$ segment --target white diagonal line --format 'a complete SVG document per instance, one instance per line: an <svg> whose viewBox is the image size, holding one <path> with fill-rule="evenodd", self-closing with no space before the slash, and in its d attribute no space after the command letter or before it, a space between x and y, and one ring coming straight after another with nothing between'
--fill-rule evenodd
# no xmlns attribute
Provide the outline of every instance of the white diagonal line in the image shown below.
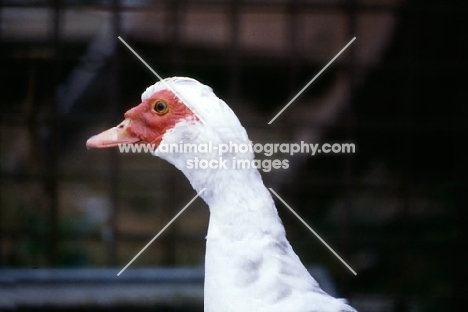
<svg viewBox="0 0 468 312"><path fill-rule="evenodd" d="M173 223L193 202L196 199L204 192L206 188L203 188L198 194L187 203L185 207L183 207L179 213L170 220L164 228L160 230L150 242L145 246L142 249L122 270L116 275L119 276L128 268L128 266L136 260L136 258L140 256L147 248L152 243Z"/></svg>
<svg viewBox="0 0 468 312"><path fill-rule="evenodd" d="M284 108L267 123L270 124L285 110L306 90L318 77L318 76L322 74L325 69L329 67L329 65L335 61L352 43L356 38L357 37L354 37L334 58L313 78L312 79L307 85L300 90L298 94L287 103Z"/></svg>
<svg viewBox="0 0 468 312"><path fill-rule="evenodd" d="M163 78L147 64L146 61L137 54L123 39L119 36L118 35L118 39L139 59L153 74L157 76L160 81L163 81Z"/></svg>
<svg viewBox="0 0 468 312"><path fill-rule="evenodd" d="M155 71L145 62L143 58L138 55L135 50L128 45L119 35L118 38L136 57L155 75L156 75L159 80L172 92L180 99L181 99L184 104L200 119L204 124L206 122L186 103L188 102L184 100L168 83Z"/></svg>
<svg viewBox="0 0 468 312"><path fill-rule="evenodd" d="M304 221L287 203L271 188L268 189L288 208L305 226L323 243L340 261L355 275L357 275L357 273L339 256L322 238Z"/></svg>

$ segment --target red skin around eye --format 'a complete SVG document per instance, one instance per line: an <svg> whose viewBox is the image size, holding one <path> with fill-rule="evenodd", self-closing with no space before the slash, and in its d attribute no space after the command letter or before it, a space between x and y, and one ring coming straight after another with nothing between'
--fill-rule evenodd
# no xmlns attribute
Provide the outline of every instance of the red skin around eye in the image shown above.
<svg viewBox="0 0 468 312"><path fill-rule="evenodd" d="M140 143L160 144L163 136L167 131L175 126L180 120L190 118L197 119L191 110L185 105L169 90L162 90L154 93L152 96L133 108L129 110L125 113L125 118L132 120L127 130L130 135L141 139ZM153 110L155 103L160 100L168 104L168 108L167 112L163 114L158 114Z"/></svg>
<svg viewBox="0 0 468 312"><path fill-rule="evenodd" d="M179 122L184 119L193 120L198 120L194 113L185 105L169 90L162 90L155 93L149 98L125 113L125 120L117 126L103 132L88 139L86 146L89 148L106 148L120 145L121 144L132 144L141 143L160 145L164 134L175 126ZM167 112L158 114L153 108L156 102L161 101L167 103Z"/></svg>

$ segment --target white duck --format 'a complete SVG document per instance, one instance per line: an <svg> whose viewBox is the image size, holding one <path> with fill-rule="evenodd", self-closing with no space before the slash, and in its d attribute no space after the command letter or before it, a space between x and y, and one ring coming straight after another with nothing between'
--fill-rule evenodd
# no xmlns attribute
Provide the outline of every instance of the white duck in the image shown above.
<svg viewBox="0 0 468 312"><path fill-rule="evenodd" d="M210 216L206 247L204 305L205 312L339 312L356 311L342 299L334 298L323 291L309 273L293 250L287 239L271 195L264 185L257 168L237 169L232 167L232 159L255 159L252 152L241 153L234 150L222 155L228 168L206 169L188 168L187 161L196 158L210 160L219 158L217 150L194 153L167 153L158 148L154 154L168 161L184 173L197 193L206 188L201 196L209 206ZM89 139L86 146L99 148L115 146L122 143L140 143L154 144L160 147L164 144L205 144L211 141L213 146L234 143L249 143L247 133L226 103L215 95L211 88L191 78L176 77L166 79L151 86L142 94L142 102L125 113L125 120L119 125Z"/></svg>

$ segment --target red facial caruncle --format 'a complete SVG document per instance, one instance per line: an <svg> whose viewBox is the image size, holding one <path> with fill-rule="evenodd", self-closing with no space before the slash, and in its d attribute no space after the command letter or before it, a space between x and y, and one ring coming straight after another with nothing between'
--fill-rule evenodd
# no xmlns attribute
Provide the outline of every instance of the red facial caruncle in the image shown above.
<svg viewBox="0 0 468 312"><path fill-rule="evenodd" d="M151 96L135 107L127 111L124 116L125 120L117 126L103 132L88 139L86 144L88 148L103 148L116 146L120 144L142 143L159 145L165 133L176 125L180 121L184 119L198 119L190 109L177 98L175 94L168 90L164 89L156 92Z"/></svg>

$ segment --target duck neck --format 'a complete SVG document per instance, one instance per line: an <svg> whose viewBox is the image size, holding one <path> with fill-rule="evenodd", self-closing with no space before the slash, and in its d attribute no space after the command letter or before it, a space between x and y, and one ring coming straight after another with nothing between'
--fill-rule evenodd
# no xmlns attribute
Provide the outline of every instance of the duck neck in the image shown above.
<svg viewBox="0 0 468 312"><path fill-rule="evenodd" d="M254 240L271 236L274 239L284 235L284 229L280 220L273 200L270 193L264 185L260 173L255 169L247 169L238 170L231 169L227 170L220 170L213 172L203 180L199 179L195 181L202 181L205 183L192 183L193 187L199 192L202 188L206 188L201 196L209 206L210 212L210 218L207 238L208 242L213 240L224 241L228 246L230 242Z"/></svg>

